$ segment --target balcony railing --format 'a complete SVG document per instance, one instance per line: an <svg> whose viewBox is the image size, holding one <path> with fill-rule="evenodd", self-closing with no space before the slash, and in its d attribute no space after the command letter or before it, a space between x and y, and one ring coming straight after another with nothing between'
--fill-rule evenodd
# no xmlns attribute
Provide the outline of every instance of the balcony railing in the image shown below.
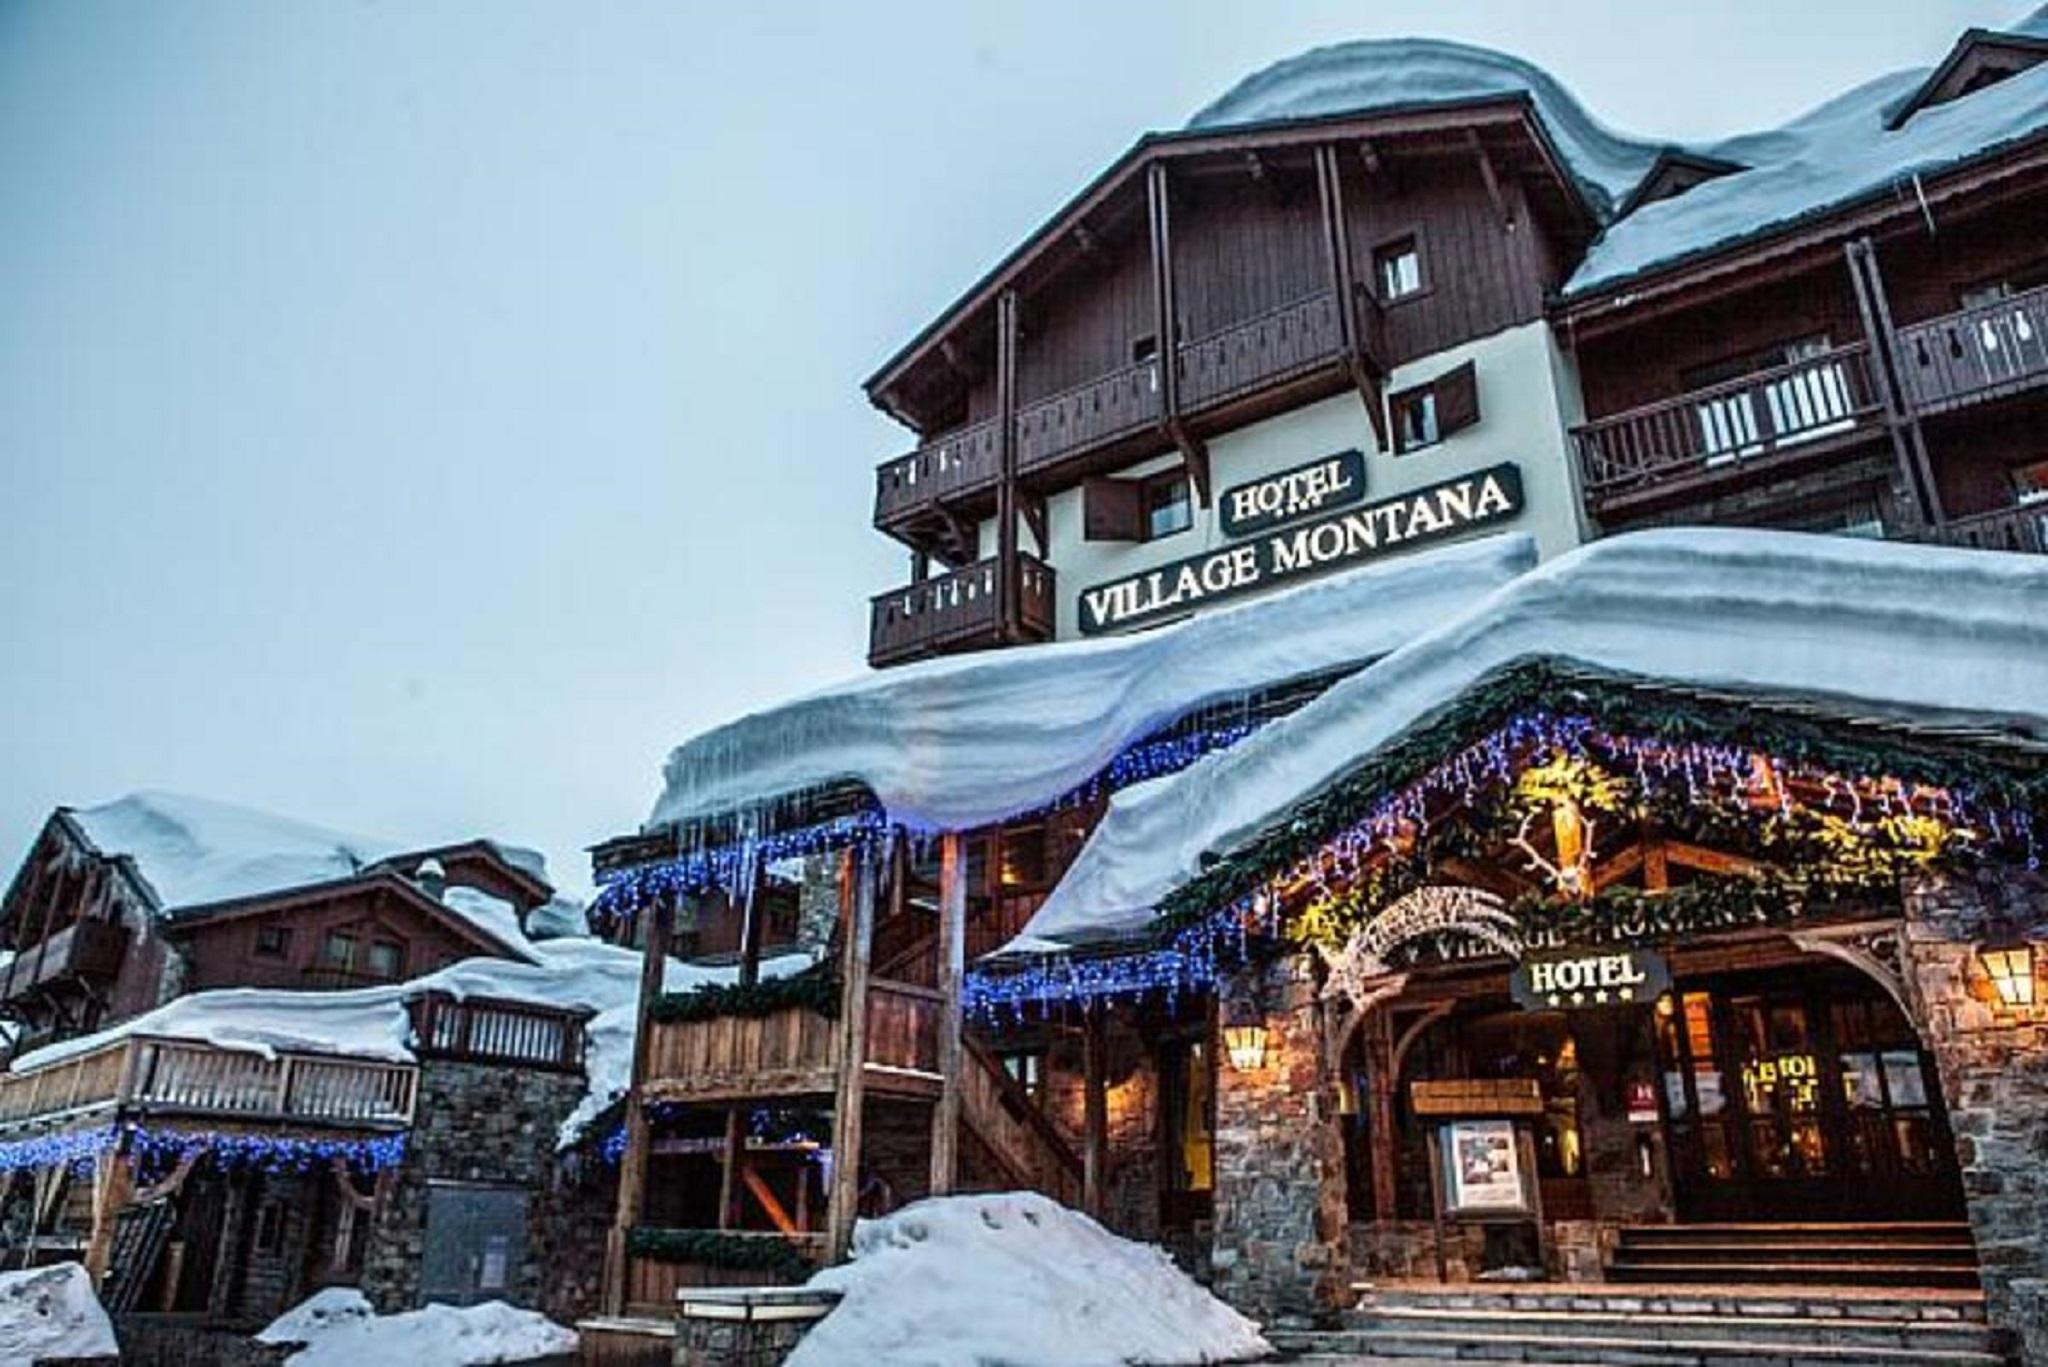
<svg viewBox="0 0 2048 1367"><path fill-rule="evenodd" d="M1956 519L1918 530L1914 537L1925 542L1959 547L2040 554L2048 553L2048 501L2006 508Z"/></svg>
<svg viewBox="0 0 2048 1367"><path fill-rule="evenodd" d="M580 1071L584 1061L585 1034L583 1013L538 1006L525 1002L475 998L458 999L438 994L431 994L409 1001L416 1052L420 1057L493 1064L514 1064L561 1071Z"/></svg>
<svg viewBox="0 0 2048 1367"><path fill-rule="evenodd" d="M878 468L874 520L884 525L915 509L927 507L940 500L964 496L993 487L999 478L998 419L990 419L954 431Z"/></svg>
<svg viewBox="0 0 2048 1367"><path fill-rule="evenodd" d="M1184 410L1195 412L1328 364L1342 354L1343 346L1338 300L1335 291L1325 291L1282 307L1180 348L1180 402Z"/></svg>
<svg viewBox="0 0 2048 1367"><path fill-rule="evenodd" d="M998 643L997 590L997 560L992 558L876 596L871 600L870 664L880 667L922 657ZM1020 616L1025 633L1032 639L1048 639L1054 630L1054 574L1052 569L1033 557L1019 553Z"/></svg>
<svg viewBox="0 0 2048 1367"><path fill-rule="evenodd" d="M1040 468L1078 450L1122 437L1157 423L1161 416L1161 390L1157 359L1147 359L1021 407L1018 412L1018 469L1025 472Z"/></svg>
<svg viewBox="0 0 2048 1367"><path fill-rule="evenodd" d="M835 1089L843 1049L839 1023L805 1006L791 1004L759 1016L731 1016L675 1021L649 1020L646 1094L654 1101L712 1102L830 1095ZM873 979L868 997L866 1064L870 1089L923 1096L938 1086L938 1029L944 1003L935 990Z"/></svg>
<svg viewBox="0 0 2048 1367"><path fill-rule="evenodd" d="M1922 412L1937 412L2048 382L2048 286L1897 329L1897 353L1901 387L1912 406Z"/></svg>
<svg viewBox="0 0 2048 1367"><path fill-rule="evenodd" d="M410 1125L415 1099L416 1069L410 1064L313 1054L282 1054L270 1057L193 1042L133 1036L31 1070L0 1075L0 1129L27 1123L42 1125L101 1112L158 1114L293 1123L356 1129L396 1130Z"/></svg>
<svg viewBox="0 0 2048 1367"><path fill-rule="evenodd" d="M70 925L40 942L21 949L0 976L0 1000L13 1001L49 984L68 979L105 981L117 976L130 934L126 928L108 921L86 920Z"/></svg>
<svg viewBox="0 0 2048 1367"><path fill-rule="evenodd" d="M1872 380L1867 346L1857 343L1587 423L1573 430L1585 491L1598 498L1792 453L1798 449L1875 427L1881 404Z"/></svg>

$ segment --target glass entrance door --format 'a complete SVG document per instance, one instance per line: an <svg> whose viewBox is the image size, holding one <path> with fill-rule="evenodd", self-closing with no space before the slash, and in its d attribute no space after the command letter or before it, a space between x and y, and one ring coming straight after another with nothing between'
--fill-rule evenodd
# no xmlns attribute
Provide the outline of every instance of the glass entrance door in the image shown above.
<svg viewBox="0 0 2048 1367"><path fill-rule="evenodd" d="M1810 970L1796 975L1751 975L1683 984L1668 1008L1659 1007L1659 1050L1664 1071L1666 1131L1679 1213L1688 1220L1941 1219L1959 1217L1962 1206L1954 1150L1930 1064L1903 1013L1873 983Z"/></svg>

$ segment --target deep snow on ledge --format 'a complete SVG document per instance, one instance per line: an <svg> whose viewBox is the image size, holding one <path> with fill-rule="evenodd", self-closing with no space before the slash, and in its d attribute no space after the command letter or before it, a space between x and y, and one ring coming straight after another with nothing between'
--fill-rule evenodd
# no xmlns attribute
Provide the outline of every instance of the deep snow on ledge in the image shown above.
<svg viewBox="0 0 2048 1367"><path fill-rule="evenodd" d="M120 1351L109 1317L97 1299L90 1278L79 1263L68 1262L33 1269L0 1273L0 1364L30 1364L45 1360L112 1358Z"/></svg>
<svg viewBox="0 0 2048 1367"><path fill-rule="evenodd" d="M1271 1353L1254 1325L1194 1282L1158 1247L1120 1238L1089 1218L1033 1191L927 1199L856 1227L851 1262L817 1273L808 1285L843 1291L843 1301L802 1339L788 1367L839 1367L843 1364L890 1364L894 1367L954 1367L971 1362L1010 1367L1121 1367L1125 1364L1202 1364L1257 1359Z"/></svg>
<svg viewBox="0 0 2048 1367"><path fill-rule="evenodd" d="M1118 792L1076 861L1010 949L1033 953L1145 929L1161 899L1201 871L1203 853L1229 854L1489 675L1522 661L1551 659L1612 673L1730 692L1818 703L1848 713L1934 726L1993 727L2048 738L2048 558L1784 532L1690 529L1626 534L1587 545L1525 575L1226 751L1215 752L1178 774Z"/></svg>
<svg viewBox="0 0 2048 1367"><path fill-rule="evenodd" d="M665 765L665 786L648 827L750 807L835 781L865 783L893 818L913 827L967 829L1045 805L1089 779L1126 746L1201 705L1313 673L1375 658L1505 583L1534 563L1533 542L1523 533L1466 542L1326 578L1143 634L965 656L874 673L714 729L675 749Z"/></svg>
<svg viewBox="0 0 2048 1367"><path fill-rule="evenodd" d="M576 1352L578 1335L537 1313L494 1301L465 1307L437 1304L389 1316L377 1316L365 1297L355 1288L331 1286L293 1307L255 1336L260 1344L304 1346L285 1360L289 1367L366 1367L370 1364L403 1364L407 1367L485 1367L489 1364L519 1363Z"/></svg>

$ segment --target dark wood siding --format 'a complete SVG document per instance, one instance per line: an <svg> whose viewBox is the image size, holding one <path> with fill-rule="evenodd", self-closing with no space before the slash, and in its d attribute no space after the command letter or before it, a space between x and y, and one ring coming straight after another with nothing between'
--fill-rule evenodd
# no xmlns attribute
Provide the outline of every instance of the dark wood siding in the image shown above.
<svg viewBox="0 0 2048 1367"><path fill-rule="evenodd" d="M371 982L367 960L371 944L378 939L398 943L405 949L399 977L408 978L436 969L444 963L486 953L479 946L425 914L419 907L378 888L347 891L329 899L172 928L189 958L188 992L228 987L302 988L365 985ZM330 930L353 930L358 941L353 974L333 974L320 963L321 948ZM264 926L287 927L291 939L282 957L257 953L258 938Z"/></svg>
<svg viewBox="0 0 2048 1367"><path fill-rule="evenodd" d="M1018 373L1020 403L1026 403L1088 382L1132 363L1134 344L1155 331L1148 243L1133 238L1103 249L1071 266L1054 286L1027 301L1022 315Z"/></svg>
<svg viewBox="0 0 2048 1367"><path fill-rule="evenodd" d="M1175 193L1172 220L1175 280L1183 342L1197 341L1330 286L1330 273L1322 247L1319 206L1313 177L1288 168L1272 167L1259 182L1242 170L1191 179Z"/></svg>

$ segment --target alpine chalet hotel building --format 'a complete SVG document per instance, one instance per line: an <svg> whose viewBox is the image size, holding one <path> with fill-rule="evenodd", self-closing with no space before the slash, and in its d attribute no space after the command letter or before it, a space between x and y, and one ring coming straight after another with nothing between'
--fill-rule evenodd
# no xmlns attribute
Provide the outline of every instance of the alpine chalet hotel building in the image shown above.
<svg viewBox="0 0 2048 1367"><path fill-rule="evenodd" d="M875 373L866 392L916 438L877 472L874 524L907 550L908 580L871 600L870 676L715 729L676 750L648 824L598 849L599 920L650 953L607 1286L613 1312L668 1315L677 1290L840 1257L853 1217L961 1186L1033 1186L1172 1250L1221 1294L1298 1346L1539 1359L1547 1333L1671 1362L1748 1349L1772 1360L2048 1362L2048 885L2039 873L2048 669L2048 17L2008 32L1968 31L1934 68L1871 81L1783 128L1703 147L1657 147L1608 131L1545 74L1506 56L1441 42L1355 43L1308 53L1251 76L1178 132L1144 136ZM671 996L655 991L662 951L737 957L741 987ZM813 952L815 970L763 981L754 966L785 946ZM1501 1278L1576 1284L1509 1294Z"/></svg>

